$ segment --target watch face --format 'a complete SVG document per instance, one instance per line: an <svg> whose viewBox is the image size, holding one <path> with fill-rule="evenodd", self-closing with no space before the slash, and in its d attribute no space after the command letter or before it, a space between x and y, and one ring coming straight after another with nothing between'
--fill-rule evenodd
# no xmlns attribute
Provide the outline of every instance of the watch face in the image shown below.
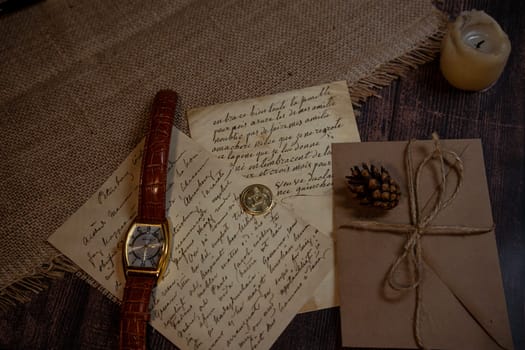
<svg viewBox="0 0 525 350"><path fill-rule="evenodd" d="M160 225L134 224L126 242L126 256L128 267L152 269L157 269L164 249L165 242L162 224Z"/></svg>

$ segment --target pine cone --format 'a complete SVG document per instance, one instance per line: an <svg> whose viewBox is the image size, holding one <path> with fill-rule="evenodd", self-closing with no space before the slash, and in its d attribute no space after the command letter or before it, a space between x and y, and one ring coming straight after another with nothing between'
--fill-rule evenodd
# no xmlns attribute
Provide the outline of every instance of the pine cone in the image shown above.
<svg viewBox="0 0 525 350"><path fill-rule="evenodd" d="M354 166L351 170L351 175L346 177L350 191L353 193L354 197L358 199L362 205L372 205L384 209L393 209L399 202L401 193L399 186L390 176L387 170L385 170L382 166L380 170L372 164L370 168L364 162L360 170L358 166Z"/></svg>

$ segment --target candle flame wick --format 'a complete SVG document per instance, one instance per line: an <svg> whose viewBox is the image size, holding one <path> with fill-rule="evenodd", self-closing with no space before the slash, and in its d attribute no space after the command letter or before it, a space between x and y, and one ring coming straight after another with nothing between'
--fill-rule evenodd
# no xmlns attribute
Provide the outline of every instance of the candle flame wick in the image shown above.
<svg viewBox="0 0 525 350"><path fill-rule="evenodd" d="M476 44L476 48L479 49L481 46L485 41L486 40L482 40Z"/></svg>

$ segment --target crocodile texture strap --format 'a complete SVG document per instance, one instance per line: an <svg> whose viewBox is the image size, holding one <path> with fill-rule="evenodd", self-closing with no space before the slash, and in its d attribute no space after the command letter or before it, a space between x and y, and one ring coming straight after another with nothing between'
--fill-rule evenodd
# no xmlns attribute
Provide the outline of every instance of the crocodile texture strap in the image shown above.
<svg viewBox="0 0 525 350"><path fill-rule="evenodd" d="M162 90L157 93L151 114L151 121L150 130L146 138L143 157L141 179L139 195L138 221L150 223L160 223L165 221L166 181L168 164L168 156L170 145L171 133L177 98L176 92L168 90Z"/></svg>
<svg viewBox="0 0 525 350"><path fill-rule="evenodd" d="M149 310L149 302L151 293L156 281L156 276L129 275L127 278L121 310L120 335L120 350L146 350L146 327L150 317Z"/></svg>
<svg viewBox="0 0 525 350"><path fill-rule="evenodd" d="M177 98L176 92L168 90L162 90L157 93L153 104L150 121L150 128L146 140L144 148L139 194L139 199L137 221L145 223L162 223L166 221L165 206L168 159L172 127ZM146 329L149 318L149 302L152 290L157 280L156 276L151 275L129 274L127 278L121 311L120 330L120 350L146 350Z"/></svg>

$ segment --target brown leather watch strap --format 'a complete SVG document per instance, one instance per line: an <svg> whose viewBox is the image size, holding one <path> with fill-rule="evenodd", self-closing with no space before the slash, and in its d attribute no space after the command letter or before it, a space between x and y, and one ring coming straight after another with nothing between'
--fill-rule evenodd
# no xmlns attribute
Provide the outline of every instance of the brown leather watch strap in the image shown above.
<svg viewBox="0 0 525 350"><path fill-rule="evenodd" d="M150 317L149 308L149 303L152 290L156 282L156 276L140 275L129 275L127 279L124 291L124 297L121 309L120 334L120 350L146 350L146 327Z"/></svg>
<svg viewBox="0 0 525 350"><path fill-rule="evenodd" d="M140 183L137 221L144 223L155 224L165 223L166 219L165 207L168 160L172 127L177 98L176 93L170 90L162 90L156 94L151 113L149 131L145 142ZM128 273L121 310L120 331L120 349L131 350L146 350L146 328L150 317L149 310L149 303L152 290L157 280L158 276L137 273Z"/></svg>
<svg viewBox="0 0 525 350"><path fill-rule="evenodd" d="M157 93L154 101L150 119L151 121L150 130L146 138L143 157L140 187L139 194L139 204L137 220L143 222L158 223L163 222L165 218L166 198L166 187L168 163L168 158L173 120L177 99L177 95L174 91L168 90L162 90Z"/></svg>

